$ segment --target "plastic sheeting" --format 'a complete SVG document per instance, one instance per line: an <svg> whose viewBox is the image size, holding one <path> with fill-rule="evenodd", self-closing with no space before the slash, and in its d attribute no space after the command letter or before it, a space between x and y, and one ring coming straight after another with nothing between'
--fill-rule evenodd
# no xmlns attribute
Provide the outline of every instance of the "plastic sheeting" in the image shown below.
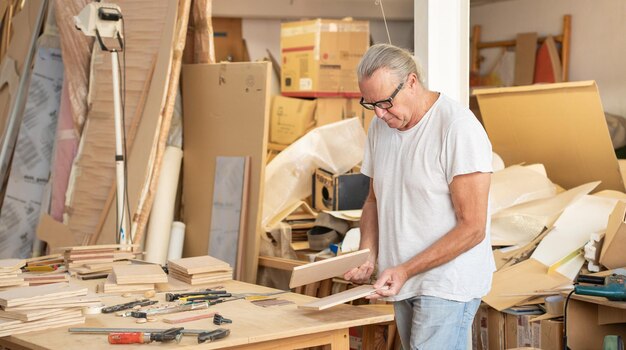
<svg viewBox="0 0 626 350"><path fill-rule="evenodd" d="M366 137L365 133L358 119L352 118L342 121L322 126L311 131L291 145L275 157L266 167L262 225L267 231L271 230L268 224L274 222L274 218L298 201L311 195L312 177L316 168L322 168L336 174L345 173L360 162L363 156Z"/></svg>

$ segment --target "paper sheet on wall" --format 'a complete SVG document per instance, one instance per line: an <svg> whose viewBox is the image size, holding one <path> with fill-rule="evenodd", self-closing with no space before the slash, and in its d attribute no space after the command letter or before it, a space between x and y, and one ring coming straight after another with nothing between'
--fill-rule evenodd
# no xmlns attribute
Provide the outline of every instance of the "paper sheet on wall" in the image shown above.
<svg viewBox="0 0 626 350"><path fill-rule="evenodd" d="M4 201L0 213L0 258L17 257L30 257L32 243L35 236L36 227L38 222L43 191L49 179L50 165L63 80L63 66L60 49L41 47L37 51L24 113L17 140Z"/></svg>

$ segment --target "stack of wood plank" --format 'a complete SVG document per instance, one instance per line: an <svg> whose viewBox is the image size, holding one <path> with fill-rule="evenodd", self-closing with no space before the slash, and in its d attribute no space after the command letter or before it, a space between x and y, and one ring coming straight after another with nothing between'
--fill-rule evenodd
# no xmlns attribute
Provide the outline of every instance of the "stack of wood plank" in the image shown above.
<svg viewBox="0 0 626 350"><path fill-rule="evenodd" d="M23 278L25 282L27 282L29 286L35 286L54 283L65 282L69 282L69 275L64 272L55 272L38 272L40 273L32 272L28 272L23 274Z"/></svg>
<svg viewBox="0 0 626 350"><path fill-rule="evenodd" d="M62 254L53 254L51 255L42 256L38 257L34 257L26 260L26 270L36 272L50 272L54 271L58 272L67 271L65 264L65 260Z"/></svg>
<svg viewBox="0 0 626 350"><path fill-rule="evenodd" d="M124 246L114 244L108 245L78 246L62 248L66 266L69 272L84 275L89 275L95 272L102 274L103 272L110 273L112 267L116 261L132 259L136 256L133 252L121 250Z"/></svg>
<svg viewBox="0 0 626 350"><path fill-rule="evenodd" d="M85 319L80 308L87 306L100 305L100 299L95 296L88 296L87 288L71 286L67 283L57 283L39 286L14 288L10 290L0 292L0 337L33 331L84 323Z"/></svg>
<svg viewBox="0 0 626 350"><path fill-rule="evenodd" d="M24 279L21 274L22 274L21 267L25 265L25 260L21 259L0 259L0 290L8 289L13 287L25 285Z"/></svg>
<svg viewBox="0 0 626 350"><path fill-rule="evenodd" d="M163 270L160 265L146 264L138 264L134 265L123 265L113 266L113 272L108 276L106 281L101 286L101 291L105 293L142 293L146 291L155 290L155 284L168 282L167 274Z"/></svg>
<svg viewBox="0 0 626 350"><path fill-rule="evenodd" d="M170 260L168 263L169 274L176 279L192 285L211 283L228 280L232 280L233 270L229 264L216 258L207 255L203 256Z"/></svg>

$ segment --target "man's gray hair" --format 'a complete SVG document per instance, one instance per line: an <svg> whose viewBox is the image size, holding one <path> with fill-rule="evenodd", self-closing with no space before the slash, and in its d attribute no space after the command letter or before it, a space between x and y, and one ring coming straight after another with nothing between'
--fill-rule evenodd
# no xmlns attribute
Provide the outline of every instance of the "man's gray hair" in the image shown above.
<svg viewBox="0 0 626 350"><path fill-rule="evenodd" d="M357 68L357 72L358 82L370 78L376 71L382 68L389 69L398 79L398 83L404 81L410 73L415 73L419 82L423 85L423 79L420 65L410 52L404 49L388 44L375 44L368 49L361 59Z"/></svg>

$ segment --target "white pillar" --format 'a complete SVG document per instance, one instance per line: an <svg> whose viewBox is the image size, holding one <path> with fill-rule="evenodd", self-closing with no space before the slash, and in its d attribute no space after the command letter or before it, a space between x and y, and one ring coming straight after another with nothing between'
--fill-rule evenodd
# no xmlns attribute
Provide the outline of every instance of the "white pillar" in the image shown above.
<svg viewBox="0 0 626 350"><path fill-rule="evenodd" d="M414 41L415 53L423 67L426 86L431 90L442 92L465 105L469 105L469 0L414 0Z"/></svg>

